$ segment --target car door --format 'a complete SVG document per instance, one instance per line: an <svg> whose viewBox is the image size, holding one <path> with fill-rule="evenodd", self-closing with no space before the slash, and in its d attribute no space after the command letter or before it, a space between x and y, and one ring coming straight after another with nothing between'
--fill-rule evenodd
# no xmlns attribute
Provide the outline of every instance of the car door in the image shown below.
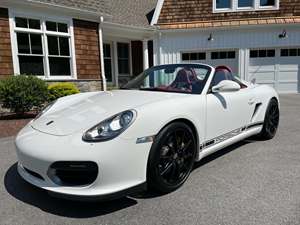
<svg viewBox="0 0 300 225"><path fill-rule="evenodd" d="M244 87L238 91L230 92L225 92L213 93L210 89L206 97L206 141L207 141L226 135L225 140L227 136L230 137L230 133L237 134L236 130L242 128L250 123L254 110L255 106L254 101L254 96L248 87ZM216 85L223 80L231 80L236 81L232 75L230 71L216 71L213 78L210 87Z"/></svg>

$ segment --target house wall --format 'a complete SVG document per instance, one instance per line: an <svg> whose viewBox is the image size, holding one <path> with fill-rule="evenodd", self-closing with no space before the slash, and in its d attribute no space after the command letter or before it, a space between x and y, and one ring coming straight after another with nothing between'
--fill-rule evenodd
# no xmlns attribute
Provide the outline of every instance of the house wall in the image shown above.
<svg viewBox="0 0 300 225"><path fill-rule="evenodd" d="M10 32L8 14L8 9L2 8L0 8L0 79L8 76L13 74L13 67L12 56L11 47Z"/></svg>
<svg viewBox="0 0 300 225"><path fill-rule="evenodd" d="M271 10L249 11L237 12L217 13L213 13L213 0L191 0L179 1L169 0L165 0L159 17L158 24L167 23L185 22L198 21L223 20L255 18L272 17L298 16L300 16L300 4L299 0L280 0L280 10Z"/></svg>
<svg viewBox="0 0 300 225"><path fill-rule="evenodd" d="M101 74L99 42L98 27L98 23L91 22L73 19L73 23L74 29L75 51L76 55L77 73L77 78L85 80L101 80Z"/></svg>
<svg viewBox="0 0 300 225"><path fill-rule="evenodd" d="M174 31L164 32L159 35L155 41L156 42L157 62L159 64L179 63L182 62L181 57L181 52L198 51L220 50L227 49L233 49L237 50L238 56L238 74L243 78L247 78L247 67L249 59L246 56L245 52L252 48L284 47L295 46L300 46L300 26L298 25L286 27L285 28L289 37L282 39L277 36L282 33L283 27L280 26L276 27L259 27L244 29L218 30L206 30ZM212 42L207 40L211 32L214 39Z"/></svg>
<svg viewBox="0 0 300 225"><path fill-rule="evenodd" d="M79 20L80 16L74 15L71 12L63 14L59 11L50 8L37 10L34 6L13 5L7 4L4 9L0 7L0 79L15 74L19 74L19 69L18 60L13 60L13 54L15 59L18 57L17 52L17 44L16 39L12 46L10 38L14 36L9 33L13 32L14 22L14 17L19 15L30 18L31 17L43 20L49 19L68 22L70 29L70 35L72 58L73 73L71 77L52 77L48 76L43 78L49 83L58 82L74 82L82 91L93 91L103 89L100 54L99 37L99 23L95 20L91 19ZM137 31L126 30L124 35L122 28L117 27L112 35L108 35L115 43L120 42L133 43L130 53L130 75L120 77L125 80L132 79L131 75L138 75L143 69L143 49L142 42L136 40L143 40L144 36ZM150 66L152 63L152 49L149 49ZM113 67L117 67L117 60L113 60ZM106 30L103 30L103 35L107 35ZM113 51L112 56L117 55ZM43 47L48 46L44 43ZM134 50L134 55L131 54ZM140 35L138 38L136 34ZM13 50L11 49L13 45Z"/></svg>

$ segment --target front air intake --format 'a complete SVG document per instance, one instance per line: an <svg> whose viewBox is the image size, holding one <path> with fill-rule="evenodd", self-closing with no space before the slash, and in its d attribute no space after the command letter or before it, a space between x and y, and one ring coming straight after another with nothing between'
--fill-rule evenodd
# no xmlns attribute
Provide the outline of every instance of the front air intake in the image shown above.
<svg viewBox="0 0 300 225"><path fill-rule="evenodd" d="M56 184L57 184L61 186L84 186L92 184L96 179L98 175L98 167L96 163L95 162L83 161L75 161L77 162L69 161L61 161L53 163L49 168L48 173L49 178Z"/></svg>

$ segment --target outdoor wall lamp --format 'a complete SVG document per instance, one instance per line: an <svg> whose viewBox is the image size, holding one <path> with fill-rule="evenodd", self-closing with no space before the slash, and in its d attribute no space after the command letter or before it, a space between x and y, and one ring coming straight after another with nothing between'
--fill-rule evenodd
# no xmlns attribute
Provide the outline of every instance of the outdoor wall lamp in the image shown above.
<svg viewBox="0 0 300 225"><path fill-rule="evenodd" d="M279 38L282 39L288 37L286 30L283 30L281 34L279 34Z"/></svg>
<svg viewBox="0 0 300 225"><path fill-rule="evenodd" d="M212 35L212 34L211 32L207 40L210 41L214 41L214 39Z"/></svg>

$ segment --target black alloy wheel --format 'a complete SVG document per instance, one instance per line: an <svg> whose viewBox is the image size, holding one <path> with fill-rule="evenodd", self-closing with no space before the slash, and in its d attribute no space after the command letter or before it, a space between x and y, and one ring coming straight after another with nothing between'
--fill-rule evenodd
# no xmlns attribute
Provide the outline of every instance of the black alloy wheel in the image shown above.
<svg viewBox="0 0 300 225"><path fill-rule="evenodd" d="M163 193L167 193L175 190L181 186L186 180L190 174L194 164L196 153L196 141L193 133L190 127L184 123L180 122L176 122L169 125L162 130L156 138L151 150L149 158L148 169L148 183L150 187L158 191Z"/></svg>

